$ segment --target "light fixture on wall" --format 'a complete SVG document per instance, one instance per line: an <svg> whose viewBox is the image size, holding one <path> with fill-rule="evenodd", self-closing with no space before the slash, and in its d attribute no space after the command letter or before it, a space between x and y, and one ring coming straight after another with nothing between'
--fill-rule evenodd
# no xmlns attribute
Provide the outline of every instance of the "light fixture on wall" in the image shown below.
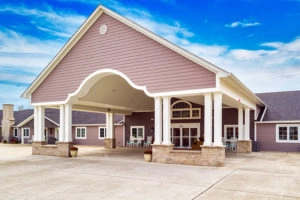
<svg viewBox="0 0 300 200"><path fill-rule="evenodd" d="M150 132L154 132L154 128L152 127L150 130Z"/></svg>

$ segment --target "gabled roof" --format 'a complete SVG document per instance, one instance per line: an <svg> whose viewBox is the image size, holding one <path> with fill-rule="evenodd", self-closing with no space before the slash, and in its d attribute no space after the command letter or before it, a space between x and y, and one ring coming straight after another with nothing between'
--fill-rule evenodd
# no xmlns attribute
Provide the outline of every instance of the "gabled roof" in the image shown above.
<svg viewBox="0 0 300 200"><path fill-rule="evenodd" d="M27 98L32 94L57 65L68 53L76 44L80 39L93 24L103 13L105 13L128 26L161 44L181 55L207 69L215 73L220 77L226 77L230 75L228 72L199 57L197 56L162 38L150 31L141 26L122 16L121 16L114 12L101 5L100 5L84 23L66 44L58 53L54 58L41 73L34 81L26 90L22 95L22 97Z"/></svg>
<svg viewBox="0 0 300 200"><path fill-rule="evenodd" d="M267 106L267 109L264 116L263 117L262 121L300 121L300 91L289 91L285 92L279 92L265 93L261 93L255 94L263 101L264 101Z"/></svg>
<svg viewBox="0 0 300 200"><path fill-rule="evenodd" d="M106 115L103 113L96 113L77 111L72 111L72 124L75 125L97 125L106 124ZM34 111L33 109L26 109L28 110L14 111L15 124L12 126L21 126L26 123L33 119ZM54 123L58 125L59 125L60 117L60 113L59 109L55 109L47 108L45 110L45 118ZM125 118L121 115L115 115L114 118L114 123L117 124L121 124L124 119ZM0 125L2 125L2 116L3 112L4 111L0 110Z"/></svg>

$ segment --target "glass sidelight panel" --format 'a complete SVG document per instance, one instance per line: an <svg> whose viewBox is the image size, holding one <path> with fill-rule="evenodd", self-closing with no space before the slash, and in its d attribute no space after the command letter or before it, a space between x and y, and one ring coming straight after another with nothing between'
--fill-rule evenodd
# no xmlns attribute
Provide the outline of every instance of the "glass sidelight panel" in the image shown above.
<svg viewBox="0 0 300 200"><path fill-rule="evenodd" d="M180 145L180 134L181 136L180 132L180 128L173 128L173 143L175 147L179 147Z"/></svg>
<svg viewBox="0 0 300 200"><path fill-rule="evenodd" d="M187 147L191 146L189 145L189 141L190 129L188 128L182 128L182 147Z"/></svg>

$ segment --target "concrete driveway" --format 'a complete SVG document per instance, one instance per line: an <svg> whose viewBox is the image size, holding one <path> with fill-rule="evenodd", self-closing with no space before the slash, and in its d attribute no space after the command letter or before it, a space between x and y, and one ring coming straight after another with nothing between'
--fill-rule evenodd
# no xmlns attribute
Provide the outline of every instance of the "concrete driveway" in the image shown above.
<svg viewBox="0 0 300 200"><path fill-rule="evenodd" d="M79 154L77 158L66 158L31 155L31 145L0 144L0 200L16 199L20 200L31 199L64 199L139 199L213 199L300 199L300 153L280 153L262 152L245 155L232 153L227 155L225 167L206 167L147 163L143 161L143 149L121 148L110 150L98 147L79 146Z"/></svg>

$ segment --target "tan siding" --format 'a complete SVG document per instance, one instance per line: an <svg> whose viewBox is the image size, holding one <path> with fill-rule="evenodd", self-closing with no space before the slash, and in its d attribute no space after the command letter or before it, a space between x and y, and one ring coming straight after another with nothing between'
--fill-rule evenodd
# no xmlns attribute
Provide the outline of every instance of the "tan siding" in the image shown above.
<svg viewBox="0 0 300 200"><path fill-rule="evenodd" d="M146 85L150 93L196 89L209 88L215 87L215 74L189 60L138 32L107 15L103 14L90 28L86 33L69 52L32 95L32 102L44 102L65 100L68 94L73 93L87 76L101 69L114 69L123 73L127 76L137 85ZM108 27L108 32L104 35L99 35L99 27L105 23Z"/></svg>

